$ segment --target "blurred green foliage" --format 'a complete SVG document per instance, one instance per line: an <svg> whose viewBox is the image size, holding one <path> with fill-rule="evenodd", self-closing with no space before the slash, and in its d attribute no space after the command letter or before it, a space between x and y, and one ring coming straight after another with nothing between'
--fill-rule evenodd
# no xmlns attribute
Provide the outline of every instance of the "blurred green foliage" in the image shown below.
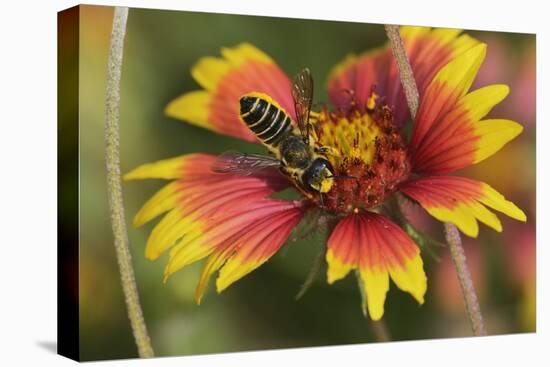
<svg viewBox="0 0 550 367"><path fill-rule="evenodd" d="M124 173L141 164L193 152L221 152L226 150L261 151L261 147L218 135L164 116L163 109L172 98L199 87L190 77L190 67L202 56L219 54L219 48L247 41L268 52L290 76L304 66L311 68L316 82L315 101L326 101L325 78L332 66L351 52L359 52L384 44L385 38L383 25L136 9L130 9L122 79L121 131L122 167ZM166 285L161 282L166 256L150 263L143 256L147 236L154 223L139 229L129 228L130 241L144 314L157 356L209 353L374 342L374 336L361 312L359 291L352 275L330 287L326 283L323 271L301 300L294 300L323 243L316 238L291 243L266 264L219 295L210 288L201 306L195 306L193 295L201 264L194 264L174 275ZM81 21L80 68L80 239L80 302L81 358L86 360L137 357L125 310L110 229L105 187L103 126L108 47L113 10L108 7L83 6ZM450 311L440 304L433 284L439 265L429 256L424 256L429 285L425 304L421 307L408 295L392 287L387 297L385 319L394 340L452 337L471 335L465 314ZM482 306L491 334L525 331L519 312L523 298L520 287L514 287L509 277L504 236L483 228L474 248L481 252L481 271L488 282L482 289ZM517 190L503 192L528 212L530 229L534 230L534 120L514 148L523 152L525 182L519 182ZM124 183L128 224L144 202L164 184L161 180ZM519 60L534 42L534 36L475 32L476 37L498 39ZM478 176L500 188L499 183L491 181L491 172L508 163L497 156L482 164L492 167ZM505 231L525 228L503 220ZM440 238L440 226L435 224L429 228ZM453 301L461 306L460 296Z"/></svg>

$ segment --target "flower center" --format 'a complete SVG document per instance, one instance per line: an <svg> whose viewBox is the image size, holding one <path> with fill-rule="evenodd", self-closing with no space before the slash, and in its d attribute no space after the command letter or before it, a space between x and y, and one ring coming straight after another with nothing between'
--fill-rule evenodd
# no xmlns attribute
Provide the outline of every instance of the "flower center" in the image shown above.
<svg viewBox="0 0 550 367"><path fill-rule="evenodd" d="M369 209L381 204L386 196L396 191L397 185L410 176L410 165L405 142L399 131L394 127L391 108L386 105L377 106L370 109L362 113L357 109L353 109L345 114L338 112L321 111L318 118L318 126L319 142L322 146L329 147L331 151L326 155L334 169L335 179L331 190L323 197L323 205L327 210L337 213L347 213L361 209ZM312 199L317 205L321 205L320 196Z"/></svg>

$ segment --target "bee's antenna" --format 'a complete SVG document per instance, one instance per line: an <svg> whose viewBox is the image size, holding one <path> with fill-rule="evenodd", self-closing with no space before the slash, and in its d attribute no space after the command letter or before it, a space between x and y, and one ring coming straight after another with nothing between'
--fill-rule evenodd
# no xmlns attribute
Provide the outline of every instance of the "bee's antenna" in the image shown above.
<svg viewBox="0 0 550 367"><path fill-rule="evenodd" d="M325 206L324 204L323 193L319 192L320 198L321 209L322 208L326 207Z"/></svg>

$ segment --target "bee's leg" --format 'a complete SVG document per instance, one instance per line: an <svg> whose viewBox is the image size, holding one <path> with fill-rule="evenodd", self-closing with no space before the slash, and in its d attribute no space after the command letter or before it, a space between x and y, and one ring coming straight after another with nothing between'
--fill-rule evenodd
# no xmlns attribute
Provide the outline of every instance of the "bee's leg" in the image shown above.
<svg viewBox="0 0 550 367"><path fill-rule="evenodd" d="M335 148L327 146L321 146L316 148L316 152L322 154L324 154L339 157L340 155L340 154Z"/></svg>
<svg viewBox="0 0 550 367"><path fill-rule="evenodd" d="M322 192L319 192L320 198L320 205L323 210L325 208L324 201L323 197L324 197Z"/></svg>
<svg viewBox="0 0 550 367"><path fill-rule="evenodd" d="M309 123L313 124L317 123L319 119L320 113L312 111L310 111L309 118Z"/></svg>
<svg viewBox="0 0 550 367"><path fill-rule="evenodd" d="M308 119L308 121L306 124L306 144L309 145L313 144L314 140L315 142L315 137L314 139L310 139L311 137L311 124Z"/></svg>
<svg viewBox="0 0 550 367"><path fill-rule="evenodd" d="M310 111L309 113L308 120L306 124L306 133L308 138L308 142L311 141L311 146L315 142L319 140L318 137L317 124L319 120L320 113L314 112L315 111Z"/></svg>

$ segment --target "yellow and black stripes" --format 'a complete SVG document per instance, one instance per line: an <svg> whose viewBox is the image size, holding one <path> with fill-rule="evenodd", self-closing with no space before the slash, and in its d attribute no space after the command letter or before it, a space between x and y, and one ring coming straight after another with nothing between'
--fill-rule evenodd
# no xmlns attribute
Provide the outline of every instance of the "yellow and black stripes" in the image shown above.
<svg viewBox="0 0 550 367"><path fill-rule="evenodd" d="M250 93L240 97L240 115L241 119L247 126L258 138L263 143L272 151L278 151L277 147L285 138L294 133L294 126L290 117L279 105L268 96L262 93Z"/></svg>

